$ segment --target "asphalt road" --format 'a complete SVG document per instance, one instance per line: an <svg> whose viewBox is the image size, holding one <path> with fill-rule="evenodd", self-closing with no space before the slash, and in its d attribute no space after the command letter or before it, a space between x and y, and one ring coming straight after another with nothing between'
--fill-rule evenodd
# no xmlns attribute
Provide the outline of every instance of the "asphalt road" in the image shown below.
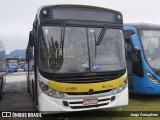
<svg viewBox="0 0 160 120"><path fill-rule="evenodd" d="M3 90L3 97L1 102L0 100L0 111L36 111L36 107L35 107L31 96L28 92L27 94L27 84L26 77L25 73L21 73L17 74L19 73L13 74L13 73L8 75L7 74L6 79Z"/></svg>
<svg viewBox="0 0 160 120"><path fill-rule="evenodd" d="M27 84L26 77L26 73L22 72L17 72L19 73L13 73L6 76L5 79L6 79L5 82L3 90L3 97L1 101L0 102L0 110L1 112L8 111L12 111L23 112L27 111L31 112L33 111L37 112L37 110L34 104L33 100L31 96L27 91ZM21 120L22 118L14 117L16 118L0 118L0 120L2 119L9 120ZM28 118L28 119L30 119L39 120L39 118ZM22 119L27 119L27 118L24 118Z"/></svg>
<svg viewBox="0 0 160 120"><path fill-rule="evenodd" d="M3 92L3 97L1 101L0 100L0 114L2 114L1 112L3 112L8 111L21 113L26 111L27 112L31 113L34 112L38 112L34 103L31 95L27 91L27 84L26 73L24 72L18 72L10 74L5 77ZM48 115L44 116L46 117L40 118L34 118L16 117L4 118L0 117L0 120L29 120L27 119L32 120L62 120L63 118L54 118Z"/></svg>

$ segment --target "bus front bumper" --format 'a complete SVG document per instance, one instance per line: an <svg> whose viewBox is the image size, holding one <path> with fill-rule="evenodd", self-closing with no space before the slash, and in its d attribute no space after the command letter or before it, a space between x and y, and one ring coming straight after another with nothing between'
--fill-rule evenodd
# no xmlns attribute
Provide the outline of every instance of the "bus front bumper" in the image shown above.
<svg viewBox="0 0 160 120"><path fill-rule="evenodd" d="M128 105L128 87L126 87L123 91L117 94L113 95L104 96L104 94L100 96L100 94L92 95L80 95L79 98L76 98L72 99L73 95L67 99L58 99L45 95L47 94L42 93L39 95L38 102L39 107L38 108L41 113L42 111L42 114L49 114L60 113L72 111L80 111L89 110L102 109L114 107L119 106ZM97 98L95 97L96 95L101 97L97 97L98 99L98 104L94 105L83 105L83 100L86 99L93 99ZM64 101L69 104L66 105L64 104ZM115 100L114 98L115 95Z"/></svg>

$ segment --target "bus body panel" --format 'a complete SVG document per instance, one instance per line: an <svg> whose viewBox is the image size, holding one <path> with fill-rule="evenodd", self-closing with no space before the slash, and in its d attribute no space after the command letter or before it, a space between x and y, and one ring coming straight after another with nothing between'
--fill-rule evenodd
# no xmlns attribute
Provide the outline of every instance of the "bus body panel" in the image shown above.
<svg viewBox="0 0 160 120"><path fill-rule="evenodd" d="M40 85L36 85L38 86L38 110L43 114L52 114L70 111L80 111L89 110L102 109L114 107L128 105L128 99L129 101L128 94L128 86L121 92L117 94L113 94L112 91L110 92L98 94L90 95L68 95L62 99L59 99L51 97L43 93L39 86ZM95 99L93 98L98 98L98 100L106 99L110 99L109 100L100 102L97 104L107 104L102 106L96 107L90 107L75 109L70 107L84 106L83 104L83 100L88 99ZM38 75L38 81L42 81L47 84L49 81L49 80L40 75L39 71L37 69ZM72 102L81 102L81 104L69 104L69 106L64 106L63 101ZM111 101L111 97L112 97L115 96L115 100ZM127 72L122 76L125 78L126 78L127 74Z"/></svg>
<svg viewBox="0 0 160 120"><path fill-rule="evenodd" d="M38 84L38 110L44 114L58 113L62 112L73 111L80 111L89 110L100 109L109 108L113 107L120 106L128 105L128 86L121 92L117 94L113 94L113 92L111 91L109 92L90 95L67 95L66 93L63 99L59 99L51 97L43 93ZM106 99L106 101L102 101L97 103L101 106L95 107L90 107L90 105L87 106L89 107L83 108L78 108L79 107L84 107L83 102L83 100L88 99L96 99L94 98L98 98L98 100L102 100ZM37 71L38 73L38 81L42 81L47 84L49 81L49 80L40 75L39 71ZM63 100L64 101L68 102L68 106L66 106L63 104ZM126 78L127 74L127 72L122 76L125 78ZM115 99L113 100L110 99L113 97L115 96ZM70 102L75 102L75 103L76 104L70 104ZM80 103L76 103L76 102L82 102ZM64 88L66 87L65 85ZM76 108L73 107L78 107Z"/></svg>
<svg viewBox="0 0 160 120"><path fill-rule="evenodd" d="M131 84L133 89L132 89L134 93L147 94L160 94L160 85L154 84L147 75L147 71L148 72L155 76L158 81L160 82L160 77L156 74L155 73L148 64L145 59L141 44L139 35L136 27L130 26L129 25L124 27L124 30L131 30L135 32L136 34L131 36L131 41L133 45L134 48L132 49L138 48L141 52L140 51L141 57L143 68L144 75L145 76L141 77L136 76L138 75L132 74L131 78L132 83ZM134 67L133 65L132 67ZM137 69L139 69L138 67Z"/></svg>
<svg viewBox="0 0 160 120"><path fill-rule="evenodd" d="M68 106L64 106L63 103L63 101L72 102L70 101L79 102L79 101L83 102L83 100L89 98L93 98L92 95L87 96L83 97L81 98L83 99L74 99L70 100L60 99L56 99L48 96L43 93L40 94L38 98L39 102L38 100L39 107L39 111L43 113L44 110L44 112L47 111L51 111L51 113L55 113L74 111L81 111L88 110L101 109L114 107L128 105L128 87L126 87L125 90L120 93L119 93L115 95L116 97L114 101L109 100L104 102L99 102L99 104L107 104L102 106L96 107L89 107L89 106L85 108L73 109L70 107L80 107L85 105L81 104L73 104ZM110 100L113 95L108 95L106 96L102 95L102 97L98 97L99 100L103 99L107 99L109 98Z"/></svg>

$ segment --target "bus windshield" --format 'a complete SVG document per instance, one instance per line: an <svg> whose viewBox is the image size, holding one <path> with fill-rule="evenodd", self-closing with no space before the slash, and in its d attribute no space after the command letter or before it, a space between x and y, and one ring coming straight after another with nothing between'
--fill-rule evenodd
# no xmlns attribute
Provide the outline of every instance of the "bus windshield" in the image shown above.
<svg viewBox="0 0 160 120"><path fill-rule="evenodd" d="M160 30L142 30L141 33L141 38L142 44L144 51L144 53L148 62L150 66L156 69L160 69Z"/></svg>
<svg viewBox="0 0 160 120"><path fill-rule="evenodd" d="M43 26L42 29L42 34L40 37L40 48L39 52L40 56L39 63L39 68L43 71L53 73L71 73L90 72L94 72L99 71L97 72L111 71L115 71L124 69L126 67L125 63L124 50L124 42L122 30L118 29L112 29L108 28L106 29L102 39L99 43L100 44L96 44L98 36L99 36L102 30L103 31L103 27L99 28L85 27L73 27L65 26L64 30L63 29L63 27L51 26ZM62 36L62 31L64 31L63 35Z"/></svg>

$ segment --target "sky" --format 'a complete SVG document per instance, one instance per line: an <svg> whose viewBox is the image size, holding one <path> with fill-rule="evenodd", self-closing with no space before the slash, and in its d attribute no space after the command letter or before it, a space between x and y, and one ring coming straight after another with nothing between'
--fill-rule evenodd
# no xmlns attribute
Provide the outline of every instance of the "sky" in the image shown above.
<svg viewBox="0 0 160 120"><path fill-rule="evenodd" d="M28 41L29 36L29 32L32 28L33 22L38 8L43 5L67 4L78 4L91 5L103 7L119 11L123 14L123 19L125 23L142 23L140 22L149 23L160 24L160 0L0 0L0 38L3 42L7 53L16 49L26 49L26 48Z"/></svg>

